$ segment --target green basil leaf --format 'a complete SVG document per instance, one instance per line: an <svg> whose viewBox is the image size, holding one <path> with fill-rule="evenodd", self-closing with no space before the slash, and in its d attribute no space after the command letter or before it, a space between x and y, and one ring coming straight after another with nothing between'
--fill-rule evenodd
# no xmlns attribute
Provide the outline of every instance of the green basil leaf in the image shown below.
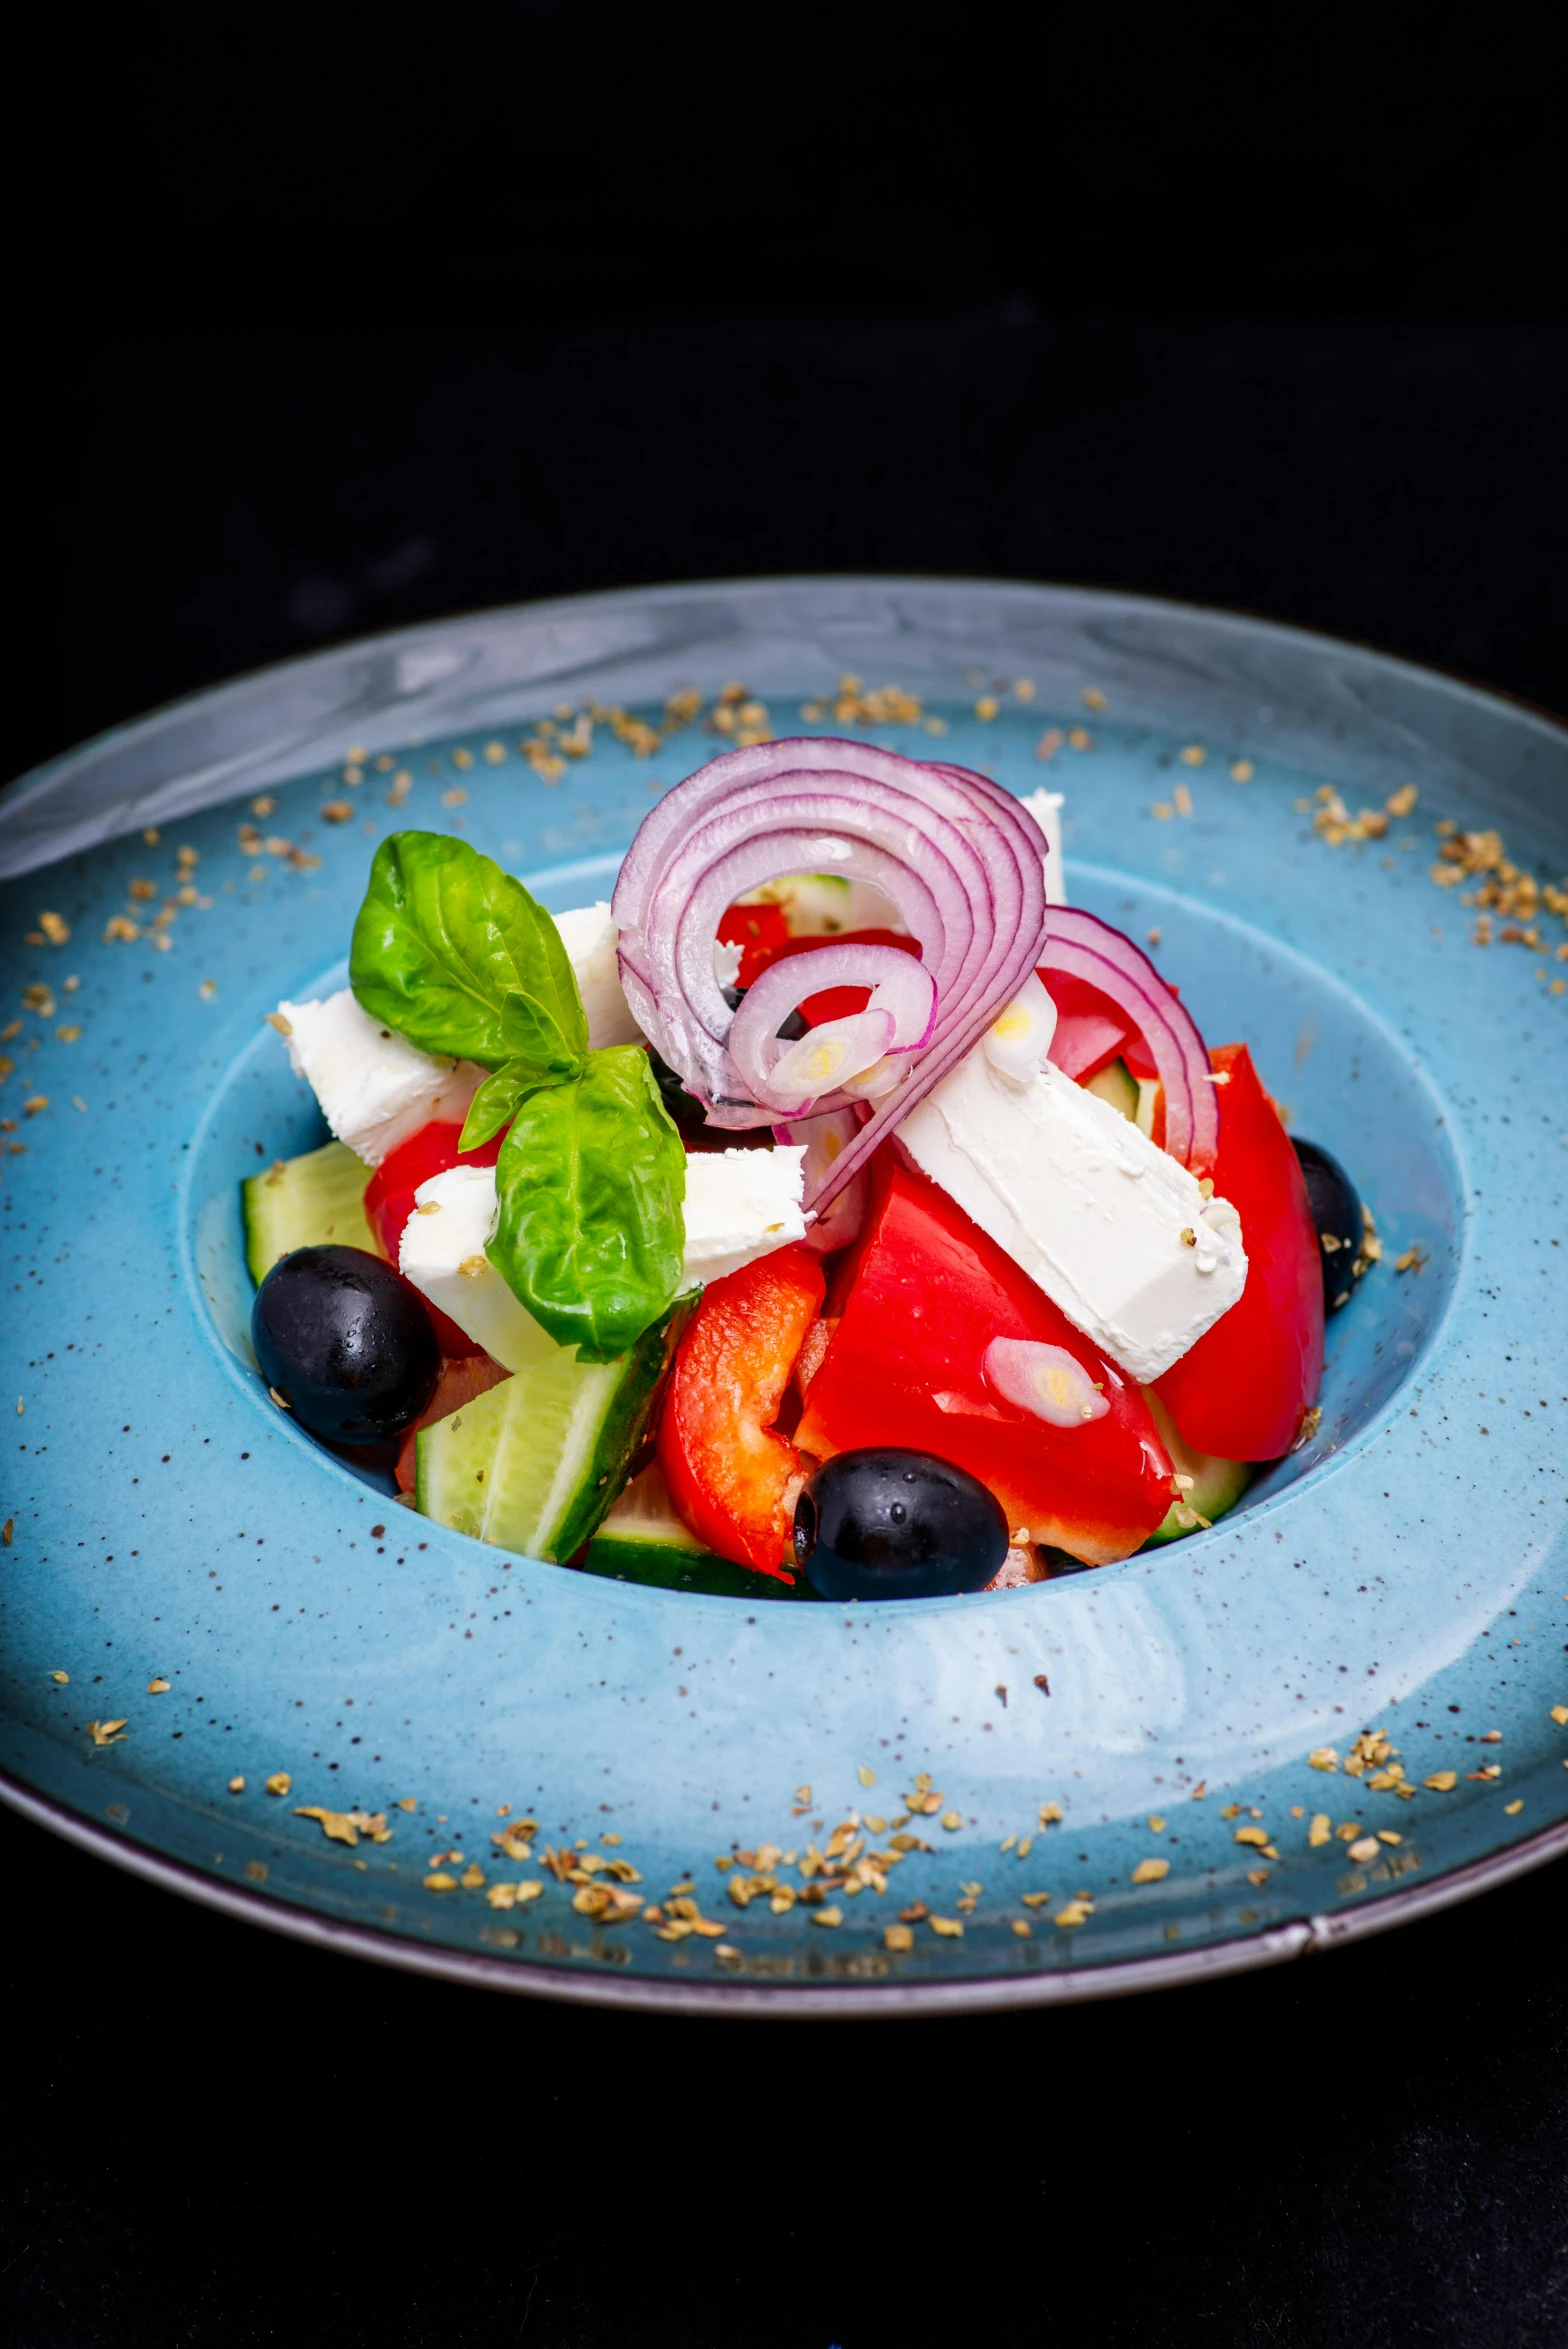
<svg viewBox="0 0 1568 2349"><path fill-rule="evenodd" d="M529 1050L518 1041L526 1022L516 1003L527 1001L546 1064L579 1065L588 1051L588 1031L577 985L556 925L519 882L465 841L446 835L407 831L389 837L377 851L352 938L350 987L367 1012L426 1053L469 1059L493 1069Z"/></svg>
<svg viewBox="0 0 1568 2349"><path fill-rule="evenodd" d="M668 1306L681 1283L684 1243L685 1158L679 1135L660 1098L645 1051L634 1045L592 1051L581 1079L533 1090L518 1107L497 1164L499 1220L487 1254L528 1310L559 1344L577 1346L579 1361L610 1361L622 1355Z"/></svg>
<svg viewBox="0 0 1568 2349"><path fill-rule="evenodd" d="M520 1102L543 1083L564 1080L544 1078L528 1063L519 1060L505 1063L482 1083L471 1100L459 1140L459 1151L472 1151L488 1141L512 1119Z"/></svg>

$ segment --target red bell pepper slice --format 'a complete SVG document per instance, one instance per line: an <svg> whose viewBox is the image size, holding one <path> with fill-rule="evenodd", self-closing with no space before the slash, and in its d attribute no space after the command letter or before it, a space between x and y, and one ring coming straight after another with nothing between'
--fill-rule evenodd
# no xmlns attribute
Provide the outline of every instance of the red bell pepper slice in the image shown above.
<svg viewBox="0 0 1568 2349"><path fill-rule="evenodd" d="M682 1520L709 1548L730 1561L789 1582L794 1500L803 1468L796 1447L772 1430L800 1348L823 1303L825 1284L819 1258L792 1244L708 1286L677 1351L660 1422L658 1454L671 1498Z"/></svg>
<svg viewBox="0 0 1568 2349"><path fill-rule="evenodd" d="M1245 1045L1227 1045L1210 1052L1219 1087L1219 1145L1213 1172L1214 1190L1238 1209L1248 1261L1247 1280L1241 1297L1158 1383L1158 1391L1184 1440L1191 1448L1233 1460L1269 1460L1289 1451L1319 1390L1323 1366L1324 1316L1319 1247L1299 1162L1274 1104L1262 1086Z"/></svg>
<svg viewBox="0 0 1568 2349"><path fill-rule="evenodd" d="M796 1440L802 1451L821 1457L873 1445L921 1449L967 1470L990 1489L1026 1542L1056 1545L1090 1564L1108 1563L1131 1554L1162 1521L1172 1501L1171 1465L1140 1389L1076 1330L1015 1263L937 1185L883 1153L876 1162L875 1192L863 1238L835 1281L833 1303L840 1321L808 1386ZM999 1335L1066 1348L1111 1405L1106 1415L1077 1427L1058 1429L1004 1400L988 1387L982 1366L988 1344Z"/></svg>
<svg viewBox="0 0 1568 2349"><path fill-rule="evenodd" d="M783 908L770 902L751 905L731 905L717 925L716 937L720 942L740 946L742 950L736 983L742 989L749 987L779 949L789 942L788 920Z"/></svg>
<svg viewBox="0 0 1568 2349"><path fill-rule="evenodd" d="M504 1134L469 1152L459 1152L460 1122L431 1121L395 1148L372 1175L364 1196L365 1215L384 1255L397 1266L403 1230L414 1211L416 1190L424 1181L457 1165L495 1166ZM426 1302L444 1356L453 1358L476 1354L480 1349L445 1315Z"/></svg>

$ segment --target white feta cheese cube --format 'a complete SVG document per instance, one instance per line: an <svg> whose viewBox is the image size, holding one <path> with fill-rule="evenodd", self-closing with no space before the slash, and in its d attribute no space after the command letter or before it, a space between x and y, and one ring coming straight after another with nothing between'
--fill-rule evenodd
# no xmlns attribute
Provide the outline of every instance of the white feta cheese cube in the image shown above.
<svg viewBox="0 0 1568 2349"><path fill-rule="evenodd" d="M903 1121L898 1137L916 1165L943 1188L1105 1354L1142 1385L1158 1379L1241 1295L1247 1272L1238 1216L1229 1201L1204 1198L1195 1177L1112 1108L1049 1064L1022 1081L1007 1077L977 1047Z"/></svg>
<svg viewBox="0 0 1568 2349"><path fill-rule="evenodd" d="M721 1152L694 1152L686 1158L685 1269L688 1285L711 1282L806 1235L802 1204L804 1147L779 1146L772 1149L729 1149Z"/></svg>
<svg viewBox="0 0 1568 2349"><path fill-rule="evenodd" d="M400 1269L417 1289L508 1371L537 1360L553 1343L516 1297L484 1252L499 1217L495 1169L464 1165L439 1173L419 1186L401 1244ZM706 1284L805 1235L801 1202L803 1147L690 1155L686 1162L684 1287Z"/></svg>
<svg viewBox="0 0 1568 2349"><path fill-rule="evenodd" d="M414 1210L405 1227L400 1248L400 1270L415 1287L506 1370L515 1372L555 1352L554 1342L528 1312L484 1253L499 1213L494 1169L460 1165L429 1178L416 1189Z"/></svg>
<svg viewBox="0 0 1568 2349"><path fill-rule="evenodd" d="M294 1071L312 1086L332 1134L373 1167L378 1166L394 1148L434 1118L461 1121L485 1072L470 1063L429 1057L372 1018L347 988L320 1002L280 1003L270 1022L285 1039Z"/></svg>
<svg viewBox="0 0 1568 2349"><path fill-rule="evenodd" d="M607 902L553 916L578 983L588 1023L590 1045L595 1049L642 1041L642 1035L621 989L617 953L618 931Z"/></svg>
<svg viewBox="0 0 1568 2349"><path fill-rule="evenodd" d="M1045 860L1045 891L1047 904L1068 905L1063 863L1061 811L1065 794L1046 790L1042 787L1023 797L1022 803L1035 818L1046 838L1049 852Z"/></svg>

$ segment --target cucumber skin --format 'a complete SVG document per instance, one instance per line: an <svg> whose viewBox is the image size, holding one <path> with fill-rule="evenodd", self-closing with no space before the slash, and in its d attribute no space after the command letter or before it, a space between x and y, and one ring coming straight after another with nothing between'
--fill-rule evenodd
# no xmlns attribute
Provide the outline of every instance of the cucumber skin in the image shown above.
<svg viewBox="0 0 1568 2349"><path fill-rule="evenodd" d="M1181 1438L1160 1395L1147 1387L1143 1391L1174 1468L1195 1478L1192 1487L1182 1496L1185 1503L1212 1524L1232 1508L1253 1479L1254 1464L1231 1461L1193 1451ZM1181 1526L1176 1520L1176 1501L1160 1524L1147 1538L1146 1547L1181 1539L1202 1528Z"/></svg>
<svg viewBox="0 0 1568 2349"><path fill-rule="evenodd" d="M816 1601L818 1595L803 1575L791 1583L735 1565L711 1553L653 1541L640 1541L601 1536L591 1541L581 1570L601 1577L652 1587L737 1599L773 1601Z"/></svg>
<svg viewBox="0 0 1568 2349"><path fill-rule="evenodd" d="M632 1464L648 1438L678 1344L698 1302L694 1295L677 1299L661 1321L645 1332L631 1352L627 1373L620 1382L594 1448L589 1479L579 1489L579 1497L562 1522L554 1544L558 1558L571 1558L591 1537L624 1488Z"/></svg>
<svg viewBox="0 0 1568 2349"><path fill-rule="evenodd" d="M1117 1057L1085 1082L1084 1088L1106 1102L1130 1122L1137 1123L1140 1103L1140 1089L1121 1059Z"/></svg>
<svg viewBox="0 0 1568 2349"><path fill-rule="evenodd" d="M331 1141L320 1148L243 1179L241 1189L247 1266L257 1287L281 1256L304 1245L338 1244L380 1254L364 1213L363 1196L373 1171L341 1142Z"/></svg>
<svg viewBox="0 0 1568 2349"><path fill-rule="evenodd" d="M633 1461L647 1440L677 1344L696 1305L695 1297L678 1299L622 1360L625 1366L593 1444L580 1484L541 1552L551 1564L571 1558L588 1541L623 1490ZM434 1450L445 1422L420 1430L416 1454L416 1500L420 1513L446 1523L428 1504L435 1478ZM510 1380L489 1392L504 1396ZM582 1366L591 1375L607 1366ZM513 1375L526 1381L527 1368Z"/></svg>
<svg viewBox="0 0 1568 2349"><path fill-rule="evenodd" d="M1214 1456L1195 1456L1202 1461L1193 1486L1183 1497L1187 1505L1212 1524L1235 1505L1252 1480L1253 1464L1227 1461ZM1176 1521L1174 1502L1166 1517L1148 1538L1147 1547L1181 1539L1202 1528L1180 1526Z"/></svg>

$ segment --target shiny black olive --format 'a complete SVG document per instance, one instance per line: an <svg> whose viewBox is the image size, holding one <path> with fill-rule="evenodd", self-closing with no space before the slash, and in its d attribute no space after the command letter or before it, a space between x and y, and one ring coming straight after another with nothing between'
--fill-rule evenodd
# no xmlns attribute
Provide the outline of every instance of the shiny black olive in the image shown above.
<svg viewBox="0 0 1568 2349"><path fill-rule="evenodd" d="M1347 1302L1356 1285L1353 1267L1360 1248L1364 1229L1361 1201L1347 1173L1331 1154L1309 1141L1293 1137L1293 1145L1305 1179L1314 1228L1318 1235L1326 1312Z"/></svg>
<svg viewBox="0 0 1568 2349"><path fill-rule="evenodd" d="M841 1453L818 1468L800 1495L793 1524L796 1560L816 1589L829 1600L946 1596L982 1589L1003 1565L1009 1545L1007 1520L992 1493L964 1470L923 1452L887 1447Z"/></svg>
<svg viewBox="0 0 1568 2349"><path fill-rule="evenodd" d="M279 1260L262 1281L252 1308L252 1338L262 1377L312 1435L337 1443L368 1443L396 1435L416 1419L429 1401L442 1368L439 1345L422 1297L389 1263L363 1250L325 1244L297 1249Z"/></svg>
<svg viewBox="0 0 1568 2349"><path fill-rule="evenodd" d="M704 1127L706 1114L702 1103L687 1091L679 1074L650 1046L648 1055L651 1069L665 1107L677 1126L685 1130L695 1131Z"/></svg>

